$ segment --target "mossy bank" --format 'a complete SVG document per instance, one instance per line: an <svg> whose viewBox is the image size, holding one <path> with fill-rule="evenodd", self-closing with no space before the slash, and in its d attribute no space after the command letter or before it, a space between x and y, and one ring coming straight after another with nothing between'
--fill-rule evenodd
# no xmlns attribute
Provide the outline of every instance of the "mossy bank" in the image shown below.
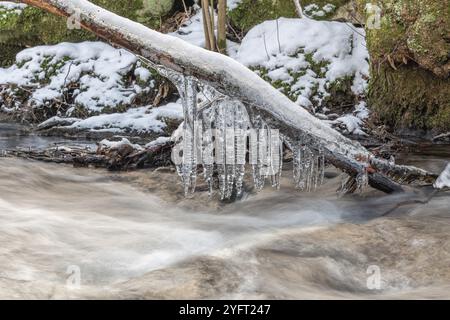
<svg viewBox="0 0 450 320"><path fill-rule="evenodd" d="M291 0L242 0L236 7L229 11L229 16L232 23L235 27L244 32L248 32L251 28L267 20L273 20L281 17L290 18L298 17L295 8L294 2ZM305 13L317 20L328 20L334 16L338 9L349 2L349 0L305 0L300 2L304 9Z"/></svg>
<svg viewBox="0 0 450 320"><path fill-rule="evenodd" d="M8 10L0 6L0 45L2 49L0 53L0 66L6 66L11 65L16 54L25 48L45 44L56 44L62 42L76 42L86 40L94 40L97 38L92 33L76 28L69 28L66 19L47 13L40 9L29 6L20 10ZM170 14L176 0L92 0L90 1L104 8L120 15L142 23L150 27L157 29L161 22L162 18Z"/></svg>
<svg viewBox="0 0 450 320"><path fill-rule="evenodd" d="M371 60L371 78L368 96L369 104L381 122L390 125L393 130L398 131L413 130L426 131L433 134L443 132L450 131L450 4L448 0L378 0L371 3L377 6L379 14L377 19L377 11L367 12L368 17L373 19L371 24L366 24L367 42ZM362 11L367 5L366 1L358 0Z"/></svg>

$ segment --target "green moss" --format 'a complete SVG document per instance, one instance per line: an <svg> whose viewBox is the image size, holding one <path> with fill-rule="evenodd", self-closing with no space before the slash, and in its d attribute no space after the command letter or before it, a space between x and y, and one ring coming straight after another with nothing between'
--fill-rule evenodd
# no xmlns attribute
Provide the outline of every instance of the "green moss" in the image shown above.
<svg viewBox="0 0 450 320"><path fill-rule="evenodd" d="M4 9L6 8L0 7L0 28L3 28L8 25L8 24L13 23L19 19L20 15L20 13L19 13L14 10L8 10Z"/></svg>
<svg viewBox="0 0 450 320"><path fill-rule="evenodd" d="M261 77L261 78L270 83L274 87L279 90L284 94L294 101L296 100L298 95L293 92L292 92L290 83L284 81L278 80L272 80L268 75L269 70L263 67L259 66L258 67L254 67L250 69L254 71ZM294 77L297 74L290 71L290 75Z"/></svg>
<svg viewBox="0 0 450 320"><path fill-rule="evenodd" d="M175 0L142 0L143 4L143 7L139 14L141 17L146 16L150 16L158 18L162 16L164 16L170 12L174 4Z"/></svg>
<svg viewBox="0 0 450 320"><path fill-rule="evenodd" d="M319 78L321 78L325 77L325 73L326 73L329 62L324 60L318 62L315 60L313 58L314 53L306 53L304 56L305 60L309 63L309 65L308 69L312 70Z"/></svg>
<svg viewBox="0 0 450 320"><path fill-rule="evenodd" d="M354 81L354 76L345 76L347 77L340 78L329 84L326 88L329 96L325 97L322 102L322 106L325 107L334 112L342 113L344 112L350 112L358 101L358 97L354 94L352 90L352 86Z"/></svg>
<svg viewBox="0 0 450 320"><path fill-rule="evenodd" d="M23 49L23 47L19 45L15 45L3 44L1 47L0 63L0 67L4 66L8 66L13 64L15 60L16 53Z"/></svg>
<svg viewBox="0 0 450 320"><path fill-rule="evenodd" d="M450 8L447 1L437 0L380 0L371 2L382 8L381 29L367 29L367 35L368 45L373 63L387 62L388 55L391 62L402 63L410 58L422 67L441 77L448 77L450 73L450 43L447 38L450 33ZM361 9L366 2L365 0L358 0Z"/></svg>
<svg viewBox="0 0 450 320"><path fill-rule="evenodd" d="M27 47L46 44L54 44L62 42L76 42L88 40L97 40L96 36L87 31L81 30L69 30L67 27L67 22L65 18L60 17L47 13L40 9L29 6L23 10L21 14L14 14L2 15L0 10L0 47L8 46L8 50L1 50L0 55L0 60L1 66L6 66L11 63L12 57L20 51ZM160 24L160 17L151 16L143 10L143 0L91 0L96 4L120 15L143 23L152 28L157 28Z"/></svg>
<svg viewBox="0 0 450 320"><path fill-rule="evenodd" d="M295 7L292 1L282 0L244 0L234 9L229 12L229 17L235 26L242 31L247 32L256 25L266 20L271 20L280 17L286 17L291 18L296 16Z"/></svg>
<svg viewBox="0 0 450 320"><path fill-rule="evenodd" d="M399 67L397 71L387 66L375 71L373 69L373 76L370 82L368 97L369 104L380 120L394 128L399 128L420 129L438 131L448 131L450 128L450 102L448 98L450 95L450 79L440 79L436 77L431 73L416 66L412 67L405 66Z"/></svg>
<svg viewBox="0 0 450 320"><path fill-rule="evenodd" d="M367 42L371 59L372 68L372 79L369 85L369 103L376 112L381 120L390 125L395 129L405 128L444 131L450 129L448 98L450 85L449 81L450 69L450 43L447 38L450 33L450 8L447 1L437 0L378 0L370 2L377 5L382 9L381 24L381 29L367 29ZM366 0L357 0L361 8L365 6Z"/></svg>
<svg viewBox="0 0 450 320"><path fill-rule="evenodd" d="M314 83L308 98L312 103L316 110L320 110L325 107L334 112L340 112L346 109L351 109L357 101L357 98L351 89L354 81L354 76L347 76L338 79L331 83L326 83L325 86L326 95L319 88L319 83ZM323 60L319 62L313 59L314 53L305 53L300 47L296 54L292 56L302 55L308 63L308 67L297 70L288 70L288 74L291 76L291 80L273 80L268 76L269 70L261 66L251 68L262 78L288 97L293 101L297 101L301 90L306 89L303 87L293 89L293 85L297 84L300 78L306 74L308 70L312 71L316 74L315 78L320 79L324 79L330 62Z"/></svg>
<svg viewBox="0 0 450 320"><path fill-rule="evenodd" d="M392 21L390 17L386 16L381 19L380 29L372 29L368 30L367 35L367 41L373 63L376 63L381 60L385 59L387 55L391 55L395 49L400 50L403 45L403 39L406 29L402 24L397 24Z"/></svg>
<svg viewBox="0 0 450 320"><path fill-rule="evenodd" d="M229 16L234 26L246 33L254 26L268 20L276 19L281 17L292 18L297 17L293 0L243 0L237 7L229 12ZM316 4L321 8L327 4L333 4L337 8L348 2L350 0L306 0L301 2L302 6L305 7L311 4ZM331 12L322 17L316 17L317 20L322 20L330 18L333 14L333 12Z"/></svg>

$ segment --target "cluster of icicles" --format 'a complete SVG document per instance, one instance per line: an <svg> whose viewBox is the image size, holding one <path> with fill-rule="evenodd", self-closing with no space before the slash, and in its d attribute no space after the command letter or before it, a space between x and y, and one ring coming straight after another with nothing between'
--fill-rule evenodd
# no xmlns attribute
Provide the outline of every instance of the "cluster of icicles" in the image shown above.
<svg viewBox="0 0 450 320"><path fill-rule="evenodd" d="M223 95L208 85L201 83L196 79L165 68L158 68L159 73L169 79L177 87L182 101L184 116L183 129L178 136L172 157L177 156L179 161L174 161L183 184L185 196L191 196L195 191L199 165L203 168L203 177L208 186L210 197L217 182L221 200L229 199L233 196L239 197L242 193L247 158L252 171L254 186L257 191L261 190L268 179L274 188L279 188L283 161L283 142L292 151L293 163L293 177L295 185L299 190L310 192L315 190L324 180L325 159L323 148L305 136L293 140L280 134L275 130L271 129L260 115L250 112L242 102ZM363 185L364 178L360 178ZM343 183L343 189L347 187Z"/></svg>
<svg viewBox="0 0 450 320"><path fill-rule="evenodd" d="M264 187L266 180L270 181L273 188L279 188L283 161L283 142L288 142L277 130L272 130L259 115L249 114L245 105L241 102L223 95L207 85L200 83L197 79L166 70L158 70L173 82L179 91L183 106L184 118L183 129L174 148L174 154L180 157L181 161L176 162L177 171L183 183L186 197L193 194L195 190L198 170L198 166L203 167L203 177L207 184L211 196L217 181L221 199L230 199L234 194L237 198L242 194L244 177L246 169L246 161L251 166L255 190L259 191ZM312 191L323 182L325 162L324 156L321 148L311 149L305 141L289 141L289 147L293 150L293 175L296 186L301 190ZM217 172L217 180L213 178Z"/></svg>

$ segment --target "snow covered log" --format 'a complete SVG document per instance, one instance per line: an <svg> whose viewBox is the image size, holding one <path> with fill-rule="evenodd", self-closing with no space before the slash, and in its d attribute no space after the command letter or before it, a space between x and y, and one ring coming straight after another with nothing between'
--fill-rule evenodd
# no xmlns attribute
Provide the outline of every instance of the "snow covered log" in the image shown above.
<svg viewBox="0 0 450 320"><path fill-rule="evenodd" d="M402 166L400 169L384 160L377 159L358 143L347 138L297 105L253 72L229 57L194 46L180 39L154 31L138 23L111 13L85 0L21 0L20 2L39 7L55 14L67 17L75 16L82 27L102 38L147 59L155 64L193 78L209 85L225 95L241 101L254 112L258 114L273 128L279 129L281 134L293 141L306 138L322 148L327 161L354 177L364 172L369 172L369 185L386 192L390 192L402 190L401 185L382 173L386 171L402 172L402 177L397 180L410 181L404 176L411 177L417 180L429 182L436 177L420 169Z"/></svg>

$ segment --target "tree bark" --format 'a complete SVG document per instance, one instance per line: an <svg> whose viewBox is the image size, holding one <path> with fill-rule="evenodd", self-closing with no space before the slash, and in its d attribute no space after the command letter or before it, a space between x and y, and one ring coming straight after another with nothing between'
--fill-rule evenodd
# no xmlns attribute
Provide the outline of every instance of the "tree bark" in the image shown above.
<svg viewBox="0 0 450 320"><path fill-rule="evenodd" d="M205 36L206 48L207 50L216 51L216 43L215 38L214 27L213 22L214 16L211 16L211 11L212 13L214 12L210 10L209 0L202 0L202 9L203 23Z"/></svg>
<svg viewBox="0 0 450 320"><path fill-rule="evenodd" d="M219 0L218 3L218 15L217 36L217 42L218 52L222 53L226 53L226 23L227 15L226 17L227 9L227 5L226 0Z"/></svg>
<svg viewBox="0 0 450 320"><path fill-rule="evenodd" d="M210 36L210 29L208 26L210 20L209 17L208 4L207 0L202 0L202 12L203 26L205 42L205 47L207 50L211 50L212 49L211 45ZM206 7L205 5L206 2Z"/></svg>
<svg viewBox="0 0 450 320"><path fill-rule="evenodd" d="M386 192L400 191L403 187L382 173L389 170L403 173L401 178L414 177L419 181L435 179L435 176L423 170L407 166L394 166L383 160L376 158L360 144L345 137L325 123L311 115L254 73L236 61L224 55L208 51L185 42L180 39L151 30L140 24L116 15L85 0L21 0L20 2L39 7L55 14L68 17L75 12L81 19L80 23L82 27L93 32L98 36L164 67L197 79L213 87L220 92L243 102L253 111L258 113L274 128L279 129L281 134L295 141L301 136L318 143L323 147L326 159L338 168L353 176L358 175L366 169L369 173L369 185Z"/></svg>

